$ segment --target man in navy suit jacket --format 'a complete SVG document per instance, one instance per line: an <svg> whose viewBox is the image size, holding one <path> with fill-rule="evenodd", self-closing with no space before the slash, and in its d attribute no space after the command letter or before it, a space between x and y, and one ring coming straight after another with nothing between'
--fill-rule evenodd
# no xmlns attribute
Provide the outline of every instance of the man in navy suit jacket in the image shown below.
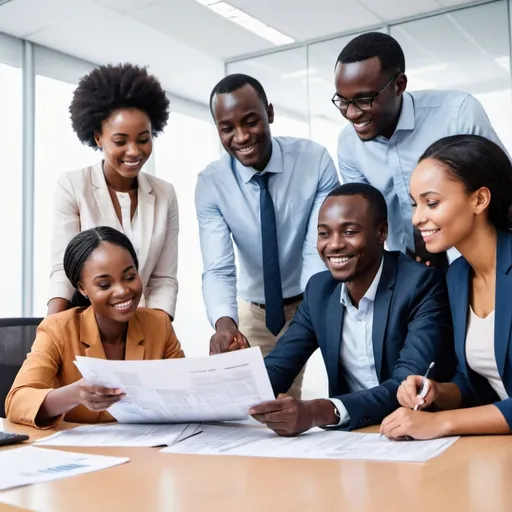
<svg viewBox="0 0 512 512"><path fill-rule="evenodd" d="M437 379L449 378L453 373L453 348L451 319L444 276L440 271L423 265L400 253L384 251L384 244L387 234L387 210L384 198L378 190L368 184L350 183L338 187L328 195L319 213L317 246L319 253L329 270L312 276L306 288L304 298L289 328L266 358L265 363L275 395L286 393L293 381L314 351L320 347L328 375L330 399L298 400L288 396L280 396L275 400L255 406L249 411L253 416L280 435L289 436L296 435L316 426L352 429L380 423L383 418L398 407L396 396L398 386L409 375L424 374L431 362L436 361Z"/></svg>

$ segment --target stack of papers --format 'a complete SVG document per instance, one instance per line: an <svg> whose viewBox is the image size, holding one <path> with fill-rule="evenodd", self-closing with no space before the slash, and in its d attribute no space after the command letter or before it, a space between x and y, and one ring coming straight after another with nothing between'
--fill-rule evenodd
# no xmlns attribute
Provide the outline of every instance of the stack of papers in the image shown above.
<svg viewBox="0 0 512 512"><path fill-rule="evenodd" d="M424 462L440 454L455 442L459 437L454 437L425 441L391 441L376 434L355 433L314 429L298 437L279 437L268 429L245 427L201 425L201 433L178 444L160 450L166 453L224 455L289 458L324 459L352 459L381 461Z"/></svg>
<svg viewBox="0 0 512 512"><path fill-rule="evenodd" d="M34 447L25 447L0 452L0 468L9 468L0 472L0 490L32 484L46 482L96 471L118 465L129 461L129 458L92 455L68 452Z"/></svg>
<svg viewBox="0 0 512 512"><path fill-rule="evenodd" d="M167 446L179 442L200 432L200 424L160 425L144 425L122 424L98 425L86 425L58 432L53 435L40 439L35 443L50 446L84 446L91 447L106 446L129 447L146 447Z"/></svg>
<svg viewBox="0 0 512 512"><path fill-rule="evenodd" d="M210 421L241 420L248 418L249 408L262 402L275 399L259 347L244 350L200 358L160 360L130 361L105 360L78 356L75 362L83 377L93 384L122 389L127 396L108 410L121 423L184 423Z"/></svg>

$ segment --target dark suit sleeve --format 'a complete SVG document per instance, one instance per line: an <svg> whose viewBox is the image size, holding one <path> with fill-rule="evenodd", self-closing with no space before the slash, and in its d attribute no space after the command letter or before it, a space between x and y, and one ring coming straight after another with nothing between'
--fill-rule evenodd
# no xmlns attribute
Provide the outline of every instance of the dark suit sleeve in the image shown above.
<svg viewBox="0 0 512 512"><path fill-rule="evenodd" d="M301 370L309 358L318 347L318 342L312 326L309 312L310 290L310 280L304 293L304 298L297 311L289 327L282 337L277 342L273 350L265 357L264 361L270 380L273 390L276 396L280 393L286 393Z"/></svg>
<svg viewBox="0 0 512 512"><path fill-rule="evenodd" d="M396 395L400 383L410 375L423 375L432 361L437 361L445 348L451 350L453 345L452 326L447 294L444 278L440 272L429 269L417 282L415 289L410 294L409 312L408 319L404 314L404 321L408 322L406 339L400 352L393 371L392 377L372 389L355 392L334 397L341 400L349 413L350 421L344 428L349 430L379 423L399 406ZM391 308L388 315L394 315ZM388 332L387 337L393 334Z"/></svg>

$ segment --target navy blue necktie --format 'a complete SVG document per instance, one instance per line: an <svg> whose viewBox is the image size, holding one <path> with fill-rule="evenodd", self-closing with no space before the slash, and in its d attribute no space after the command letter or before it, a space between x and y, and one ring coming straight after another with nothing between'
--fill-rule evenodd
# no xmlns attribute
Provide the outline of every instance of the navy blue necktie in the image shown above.
<svg viewBox="0 0 512 512"><path fill-rule="evenodd" d="M279 262L277 233L275 211L268 185L271 174L267 173L262 175L256 174L252 178L260 187L260 209L262 244L263 276L264 281L265 313L266 325L270 332L277 336L285 324L285 319Z"/></svg>

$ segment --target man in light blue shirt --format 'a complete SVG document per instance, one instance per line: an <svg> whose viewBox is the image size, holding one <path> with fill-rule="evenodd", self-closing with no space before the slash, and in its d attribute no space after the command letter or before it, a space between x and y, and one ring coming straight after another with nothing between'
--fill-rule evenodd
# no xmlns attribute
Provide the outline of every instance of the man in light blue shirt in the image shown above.
<svg viewBox="0 0 512 512"><path fill-rule="evenodd" d="M361 182L373 185L384 194L388 206L389 222L389 232L387 243L390 250L399 250L441 267L446 267L446 255L436 256L427 252L421 236L413 231L411 202L409 195L409 180L419 158L431 143L445 136L459 134L478 134L494 141L503 147L481 104L471 94L455 91L420 91L406 92L405 58L399 43L390 36L382 33L372 32L357 37L347 44L338 57L335 72L336 92L331 100L350 123L340 134L338 144L339 169L343 182Z"/></svg>
<svg viewBox="0 0 512 512"><path fill-rule="evenodd" d="M274 112L260 83L252 77L238 74L225 77L213 89L210 100L211 111L226 155L199 173L195 197L204 269L203 276L203 294L209 320L217 332L211 337L210 352L216 353L250 344L260 346L264 355L272 349L276 340L286 328L301 300L305 284L312 275L326 269L316 250L316 235L318 211L327 194L340 183L334 165L325 148L309 140L289 137L272 137L270 130ZM237 250L238 280L236 267L234 246Z"/></svg>

